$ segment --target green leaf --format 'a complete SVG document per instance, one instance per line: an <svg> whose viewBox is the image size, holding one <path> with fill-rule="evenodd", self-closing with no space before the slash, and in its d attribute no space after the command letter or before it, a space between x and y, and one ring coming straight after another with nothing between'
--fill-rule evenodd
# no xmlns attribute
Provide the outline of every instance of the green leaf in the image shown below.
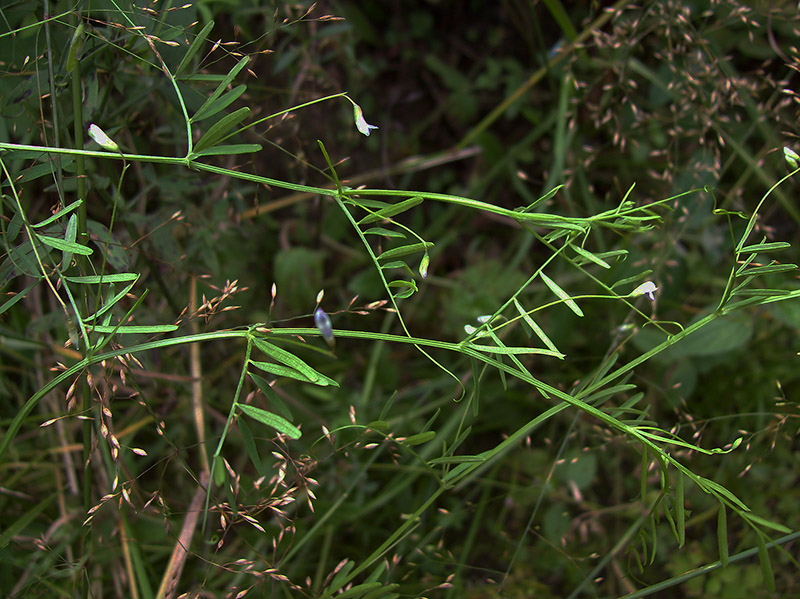
<svg viewBox="0 0 800 599"><path fill-rule="evenodd" d="M378 581L381 576L388 570L388 562L382 561L376 567L372 572L365 580L366 583ZM389 586L394 586L393 584Z"/></svg>
<svg viewBox="0 0 800 599"><path fill-rule="evenodd" d="M622 286L626 286L627 284L637 282L646 278L654 271L651 270L646 270L634 276L627 277L616 282L611 285L611 289Z"/></svg>
<svg viewBox="0 0 800 599"><path fill-rule="evenodd" d="M371 582L357 585L337 595L336 594L336 599L349 599L359 597L363 597L364 593L370 592L383 587L383 583L379 582Z"/></svg>
<svg viewBox="0 0 800 599"><path fill-rule="evenodd" d="M209 129L194 146L193 151L196 154L214 145L225 137L235 126L249 115L250 111L250 107L243 107L231 113L226 115L209 128Z"/></svg>
<svg viewBox="0 0 800 599"><path fill-rule="evenodd" d="M436 435L435 431L425 431L427 432L418 433L407 438L401 442L405 445L414 446L426 443L434 439Z"/></svg>
<svg viewBox="0 0 800 599"><path fill-rule="evenodd" d="M100 333L136 334L160 334L172 332L180 328L176 325L120 325L116 326L108 325L87 325L87 329Z"/></svg>
<svg viewBox="0 0 800 599"><path fill-rule="evenodd" d="M765 541L761 534L757 535L758 554L762 572L764 583L770 593L775 593L776 589L775 584L774 574Z"/></svg>
<svg viewBox="0 0 800 599"><path fill-rule="evenodd" d="M600 390L583 397L583 401L591 405L596 406L604 400L612 396L624 393L636 388L636 385L632 384L621 384ZM621 405L619 408L615 408L615 410L623 407Z"/></svg>
<svg viewBox="0 0 800 599"><path fill-rule="evenodd" d="M110 297L104 299L101 307L91 315L85 317L83 320L88 323L96 322L98 318L112 309L114 305L127 295L134 285L134 283L132 282L123 286L123 288L114 295L110 295L114 292L114 284L108 286L108 293ZM126 325L126 328L135 330L138 327ZM109 320L106 320L105 325L109 325ZM96 324L95 330L99 330ZM166 325L169 326L176 326L174 325Z"/></svg>
<svg viewBox="0 0 800 599"><path fill-rule="evenodd" d="M747 513L747 519L750 521L766 528L769 528L778 532L785 534L789 534L793 531L784 525L767 520L766 519L751 513Z"/></svg>
<svg viewBox="0 0 800 599"><path fill-rule="evenodd" d="M214 146L198 152L193 152L193 156L198 157L202 156L221 155L237 155L257 152L262 150L262 146L258 144L235 144L231 145L224 145Z"/></svg>
<svg viewBox="0 0 800 599"><path fill-rule="evenodd" d="M356 224L362 225L388 219L412 208L422 203L424 198L416 196L400 202L396 204L390 205L364 217Z"/></svg>
<svg viewBox="0 0 800 599"><path fill-rule="evenodd" d="M747 297L756 297L771 298L791 295L794 291L787 289L783 289L765 288L763 289L745 289L735 290L732 295Z"/></svg>
<svg viewBox="0 0 800 599"><path fill-rule="evenodd" d="M4 524L4 530L0 536L0 548L5 548L14 536L22 534L25 530L39 515L43 511L51 504L57 495L51 494L34 506L29 509L21 516L13 518Z"/></svg>
<svg viewBox="0 0 800 599"><path fill-rule="evenodd" d="M210 109L210 108L218 98L222 95L233 80L238 74L247 64L250 58L245 55L220 82L216 89L201 107L200 107L192 118L193 121L203 118L203 113Z"/></svg>
<svg viewBox="0 0 800 599"><path fill-rule="evenodd" d="M756 266L756 267L740 269L736 272L736 277L747 276L754 276L759 275L779 273L792 271L797 269L797 265L793 264L769 264L771 265Z"/></svg>
<svg viewBox="0 0 800 599"><path fill-rule="evenodd" d="M729 559L729 552L727 532L727 521L726 508L724 503L720 503L718 513L717 528L719 557L720 555L720 562L723 567L727 566Z"/></svg>
<svg viewBox="0 0 800 599"><path fill-rule="evenodd" d="M244 413L250 417L277 430L279 433L284 434L293 439L299 439L302 434L300 430L282 417L262 409L252 406L244 404L237 404L238 408Z"/></svg>
<svg viewBox="0 0 800 599"><path fill-rule="evenodd" d="M257 450L254 438L245 419L239 419L238 424L239 430L247 452L258 474L263 476L265 474L261 460Z"/></svg>
<svg viewBox="0 0 800 599"><path fill-rule="evenodd" d="M486 461L486 457L474 456L449 456L447 457L435 458L428 461L429 465L449 464L470 463L481 463Z"/></svg>
<svg viewBox="0 0 800 599"><path fill-rule="evenodd" d="M363 599L398 599L401 594L392 591L399 590L399 584L395 583L390 583L384 587L376 590L363 596Z"/></svg>
<svg viewBox="0 0 800 599"><path fill-rule="evenodd" d="M24 220L21 213L18 211L13 214L10 221L7 225L5 239L3 240L4 244L10 244L15 241L24 224Z"/></svg>
<svg viewBox="0 0 800 599"><path fill-rule="evenodd" d="M100 251L104 253L105 258L116 270L123 271L129 271L132 251L129 253L118 237L110 231L105 225L93 220L87 220L87 228L92 242Z"/></svg>
<svg viewBox="0 0 800 599"><path fill-rule="evenodd" d="M544 355L564 359L566 355L556 351L542 348L495 346L482 345L473 343L466 343L462 346L479 351L489 353L505 355Z"/></svg>
<svg viewBox="0 0 800 599"><path fill-rule="evenodd" d="M36 255L33 250L33 246L30 241L26 241L18 246L7 248L7 257L0 265L0 281L4 283L13 278L22 274L35 278L41 279L42 275L38 270L38 265L36 261Z"/></svg>
<svg viewBox="0 0 800 599"><path fill-rule="evenodd" d="M294 420L293 414L291 412L272 387L264 378L254 373L248 372L248 374L276 410L285 418L290 421Z"/></svg>
<svg viewBox="0 0 800 599"><path fill-rule="evenodd" d="M608 260L613 258L615 262L616 261L623 261L627 258L629 251L622 249L617 250L612 250L604 252L596 253L595 252L594 256L608 262Z"/></svg>
<svg viewBox="0 0 800 599"><path fill-rule="evenodd" d="M516 298L515 296L512 301L524 321L536 336L553 352L560 354L559 350L541 328L531 317Z"/></svg>
<svg viewBox="0 0 800 599"><path fill-rule="evenodd" d="M640 501L644 504L646 499L647 483L647 474L649 465L648 458L648 449L646 445L642 445L642 455L640 471L640 491L641 497Z"/></svg>
<svg viewBox="0 0 800 599"><path fill-rule="evenodd" d="M730 491L715 481L702 477L697 477L694 482L707 492L712 493L725 498L730 502L745 512L747 512L747 518L753 518L753 514L750 513L750 509Z"/></svg>
<svg viewBox="0 0 800 599"><path fill-rule="evenodd" d="M559 1L546 0L544 3L556 23L558 24L561 31L569 41L573 41L579 35L572 23L568 13L565 9L563 3Z"/></svg>
<svg viewBox="0 0 800 599"><path fill-rule="evenodd" d="M331 385L338 386L338 383L319 373L293 354L268 342L262 338L256 338L254 341L255 346L261 351L275 360L287 366L303 375L312 383L322 386Z"/></svg>
<svg viewBox="0 0 800 599"><path fill-rule="evenodd" d="M358 200L354 200L350 199L346 200L346 203L357 207L363 209L364 207L376 210L378 210L392 206L392 204L379 200L372 199L368 198L358 198Z"/></svg>
<svg viewBox="0 0 800 599"><path fill-rule="evenodd" d="M409 275L413 276L413 272L409 266L403 261L398 260L379 265L382 270L403 269L407 271Z"/></svg>
<svg viewBox="0 0 800 599"><path fill-rule="evenodd" d="M1 314L10 309L14 305L21 300L26 298L29 291L39 284L40 280L35 278L27 287L11 295L11 296L7 301L0 305L0 314Z"/></svg>
<svg viewBox="0 0 800 599"><path fill-rule="evenodd" d="M427 250L435 245L430 242L421 242L398 247L388 250L377 256L377 260L385 260L391 258L395 258Z"/></svg>
<svg viewBox="0 0 800 599"><path fill-rule="evenodd" d="M326 590L329 592L334 592L342 587L347 577L356 563L348 559L345 559L337 565L337 570L332 581Z"/></svg>
<svg viewBox="0 0 800 599"><path fill-rule="evenodd" d="M403 289L403 290L393 293L392 296L395 299L406 299L411 296L415 293L415 289Z"/></svg>
<svg viewBox="0 0 800 599"><path fill-rule="evenodd" d="M523 213L530 212L539 204L546 201L555 196L560 189L564 187L563 184L555 187L528 205L523 207L518 207L514 209L515 212L519 212Z"/></svg>
<svg viewBox="0 0 800 599"><path fill-rule="evenodd" d="M539 273L542 280L559 299L561 299L574 313L580 317L585 316L579 307L566 292L546 275L542 272Z"/></svg>
<svg viewBox="0 0 800 599"><path fill-rule="evenodd" d="M606 269L610 269L611 267L608 263L603 260L592 253L578 246L572 246L572 249L580 256L586 260L581 263L585 263L586 261L594 263Z"/></svg>
<svg viewBox="0 0 800 599"><path fill-rule="evenodd" d="M70 252L81 255L91 255L93 251L92 249L74 242L65 241L67 240L42 235L38 235L36 238L44 244L54 248L63 252Z"/></svg>
<svg viewBox="0 0 800 599"><path fill-rule="evenodd" d="M264 371L279 377L285 377L294 379L305 383L309 383L321 386L339 386L335 381L321 375L313 379L302 373L285 365L266 362L255 361L251 360L250 364Z"/></svg>
<svg viewBox="0 0 800 599"><path fill-rule="evenodd" d="M38 154L33 157L39 159L38 163L25 170L21 177L15 180L15 183L19 184L31 181L44 176L51 177L57 168L59 168L65 171L73 167L74 161L74 157L68 155L60 157L60 163L56 167L55 159L48 159ZM15 152L14 155L16 157L20 153Z"/></svg>
<svg viewBox="0 0 800 599"><path fill-rule="evenodd" d="M32 228L37 229L46 226L59 219L63 216L75 210L83 204L83 200L78 200L74 202L53 214L49 217L42 221L33 225Z"/></svg>
<svg viewBox="0 0 800 599"><path fill-rule="evenodd" d="M385 228L379 227L374 227L364 231L364 235L379 235L387 237L398 238L406 239L406 235L400 232L390 230Z"/></svg>
<svg viewBox="0 0 800 599"><path fill-rule="evenodd" d="M218 455L214 457L213 467L214 479L214 483L217 487L221 486L225 483L227 475L227 471L222 457Z"/></svg>
<svg viewBox="0 0 800 599"><path fill-rule="evenodd" d="M409 297L419 290L415 282L416 281L396 280L388 283L388 288L398 288L401 290L393 293L393 297L399 299L404 299Z"/></svg>
<svg viewBox="0 0 800 599"><path fill-rule="evenodd" d="M678 471L675 489L676 526L678 534L678 539L679 547L683 547L685 540L685 533L684 484L684 476L682 472Z"/></svg>
<svg viewBox="0 0 800 599"><path fill-rule="evenodd" d="M199 49L202 44L207 38L214 25L214 21L210 20L194 38L178 66L175 71L174 76L177 77L188 65Z"/></svg>
<svg viewBox="0 0 800 599"><path fill-rule="evenodd" d="M213 116L222 111L235 101L246 91L247 87L246 85L239 85L221 96L214 101L205 108L202 113L198 110L198 113L190 120L194 123L204 120ZM197 114L200 114L199 118Z"/></svg>
<svg viewBox="0 0 800 599"><path fill-rule="evenodd" d="M76 214L71 214L68 220L65 235L65 241L71 243L75 243L77 236L78 219ZM70 251L65 251L63 254L63 258L62 269L66 269L69 267L72 260L73 253Z"/></svg>
<svg viewBox="0 0 800 599"><path fill-rule="evenodd" d="M78 65L79 61L78 54L81 50L84 42L84 25L83 21L79 21L78 25L75 30L71 39L68 49L67 58L65 66L68 73L71 73Z"/></svg>
<svg viewBox="0 0 800 599"><path fill-rule="evenodd" d="M139 275L135 273L110 273L105 275L67 276L62 277L67 281L78 284L125 283L138 280Z"/></svg>
<svg viewBox="0 0 800 599"><path fill-rule="evenodd" d="M742 247L739 251L739 253L765 253L787 249L791 248L791 244L787 242L771 242L769 243L763 243L752 245Z"/></svg>

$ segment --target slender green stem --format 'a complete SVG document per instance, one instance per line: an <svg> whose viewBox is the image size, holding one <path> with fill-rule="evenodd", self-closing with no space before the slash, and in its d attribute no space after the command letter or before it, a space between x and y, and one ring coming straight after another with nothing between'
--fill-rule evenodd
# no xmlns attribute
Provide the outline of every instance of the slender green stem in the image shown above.
<svg viewBox="0 0 800 599"><path fill-rule="evenodd" d="M86 175L84 158L84 154L79 152L75 155L76 177L76 191L77 199L82 202L78 209L78 225L77 242L85 246L88 242L87 221L86 183L85 179ZM82 112L82 86L80 68L80 60L75 60L75 65L70 74L72 92L73 126L74 143L77 149L82 149L84 144L84 132Z"/></svg>

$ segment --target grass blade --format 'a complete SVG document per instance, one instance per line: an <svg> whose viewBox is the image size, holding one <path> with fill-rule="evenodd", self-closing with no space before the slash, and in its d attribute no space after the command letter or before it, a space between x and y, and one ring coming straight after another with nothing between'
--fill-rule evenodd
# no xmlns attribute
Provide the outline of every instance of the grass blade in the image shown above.
<svg viewBox="0 0 800 599"><path fill-rule="evenodd" d="M724 503L720 503L719 507L717 525L718 546L720 561L723 567L727 566L729 559L729 551L727 533L727 515Z"/></svg>

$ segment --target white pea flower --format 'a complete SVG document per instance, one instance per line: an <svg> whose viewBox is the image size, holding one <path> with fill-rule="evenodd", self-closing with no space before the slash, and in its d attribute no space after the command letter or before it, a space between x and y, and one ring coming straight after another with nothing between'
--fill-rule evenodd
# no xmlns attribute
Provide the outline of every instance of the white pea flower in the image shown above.
<svg viewBox="0 0 800 599"><path fill-rule="evenodd" d="M784 147L783 150L785 159L791 168L797 168L800 164L800 156L798 154L788 147Z"/></svg>
<svg viewBox="0 0 800 599"><path fill-rule="evenodd" d="M99 127L92 123L89 128L88 132L92 139L102 147L109 150L116 151L119 149L118 145Z"/></svg>
<svg viewBox="0 0 800 599"><path fill-rule="evenodd" d="M359 132L360 132L366 136L370 136L370 130L379 128L377 126L371 125L366 122L363 116L363 112L360 106L354 103L354 118L356 126Z"/></svg>
<svg viewBox="0 0 800 599"><path fill-rule="evenodd" d="M632 293L631 291L630 297L638 297L642 295L646 296L650 301L655 301L655 292L659 289L652 281L648 281L638 286Z"/></svg>

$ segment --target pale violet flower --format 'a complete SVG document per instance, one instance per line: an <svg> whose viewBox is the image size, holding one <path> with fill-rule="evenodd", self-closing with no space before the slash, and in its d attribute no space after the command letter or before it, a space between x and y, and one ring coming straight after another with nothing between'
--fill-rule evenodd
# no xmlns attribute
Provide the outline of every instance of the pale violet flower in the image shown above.
<svg viewBox="0 0 800 599"><path fill-rule="evenodd" d="M321 332L323 337L332 349L335 345L335 338L332 329L332 324L329 316L318 306L315 310L314 315L314 319L317 329Z"/></svg>
<svg viewBox="0 0 800 599"><path fill-rule="evenodd" d="M354 118L356 126L359 132L360 132L366 136L370 136L370 129L376 129L379 127L372 125L368 124L364 119L362 110L360 106L354 103Z"/></svg>
<svg viewBox="0 0 800 599"><path fill-rule="evenodd" d="M116 151L119 149L118 145L99 127L95 124L91 124L88 131L91 138L102 147L109 150Z"/></svg>
<svg viewBox="0 0 800 599"><path fill-rule="evenodd" d="M647 281L636 288L630 295L632 297L638 297L642 295L646 296L650 301L655 301L655 292L658 291L658 287L651 281Z"/></svg>

